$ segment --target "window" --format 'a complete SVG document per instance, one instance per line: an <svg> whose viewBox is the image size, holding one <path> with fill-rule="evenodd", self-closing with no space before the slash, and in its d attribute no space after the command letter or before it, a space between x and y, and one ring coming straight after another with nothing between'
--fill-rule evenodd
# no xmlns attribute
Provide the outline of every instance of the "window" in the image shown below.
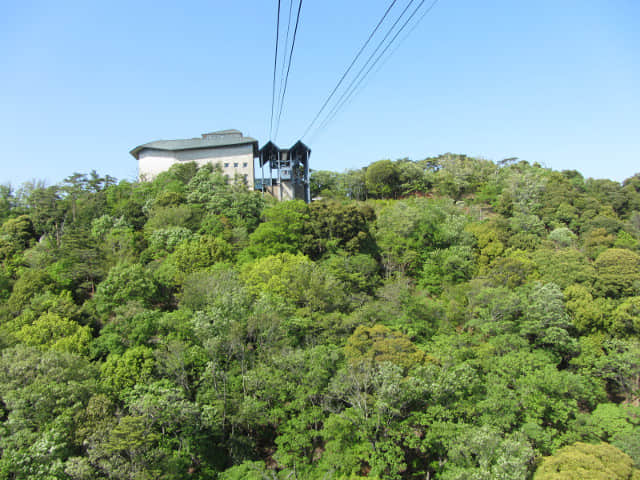
<svg viewBox="0 0 640 480"><path fill-rule="evenodd" d="M239 164L237 162L235 163L234 164L234 168L237 168Z"/></svg>
<svg viewBox="0 0 640 480"><path fill-rule="evenodd" d="M243 168L247 168L248 164L249 163L245 162L243 164Z"/></svg>
<svg viewBox="0 0 640 480"><path fill-rule="evenodd" d="M227 168L229 167L229 163L224 163L224 167Z"/></svg>

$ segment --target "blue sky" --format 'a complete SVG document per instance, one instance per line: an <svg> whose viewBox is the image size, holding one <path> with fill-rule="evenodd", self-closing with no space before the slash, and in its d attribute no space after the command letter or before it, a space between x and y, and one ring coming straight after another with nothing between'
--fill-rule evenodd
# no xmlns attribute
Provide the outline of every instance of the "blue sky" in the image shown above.
<svg viewBox="0 0 640 480"><path fill-rule="evenodd" d="M533 3L510 0L440 0L429 14L399 45L327 127L314 136L302 139L312 148L312 168L340 171L360 167L382 158L422 158L447 152L462 153L497 160L514 156L558 170L575 168L588 177L622 180L640 171L640 3L636 0L539 0ZM42 179L54 184L75 172L96 171L120 178L135 179L137 162L128 153L134 146L158 139L190 138L214 130L236 128L264 143L269 139L276 7L276 0L185 2L145 1L77 2L45 2L25 0L5 2L0 20L0 183ZM288 146L298 140L345 69L387 7L391 0L304 0L277 145ZM393 16L409 0L398 0ZM283 24L288 10L288 0L283 0Z"/></svg>

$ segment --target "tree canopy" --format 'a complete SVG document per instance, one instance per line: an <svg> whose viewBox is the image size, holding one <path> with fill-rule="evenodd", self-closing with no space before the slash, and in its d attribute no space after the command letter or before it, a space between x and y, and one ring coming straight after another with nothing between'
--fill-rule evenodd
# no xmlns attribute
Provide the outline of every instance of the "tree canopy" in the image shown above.
<svg viewBox="0 0 640 480"><path fill-rule="evenodd" d="M312 171L312 202L280 202L227 180L215 166L180 163L148 182L118 182L108 175L73 173L57 186L34 181L15 189L0 185L0 480L287 479L461 480L638 479L640 464L640 176L621 182L585 178L577 171L558 172L514 158L496 163L464 155L446 154L423 159L379 160L366 167L342 172Z"/></svg>

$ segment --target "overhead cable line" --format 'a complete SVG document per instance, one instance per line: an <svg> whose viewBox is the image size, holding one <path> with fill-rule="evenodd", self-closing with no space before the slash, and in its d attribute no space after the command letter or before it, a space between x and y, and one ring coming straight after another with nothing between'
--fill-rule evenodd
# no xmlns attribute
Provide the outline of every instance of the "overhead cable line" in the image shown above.
<svg viewBox="0 0 640 480"><path fill-rule="evenodd" d="M285 73L286 63L283 58L281 64L280 79L278 93L277 97L279 102L276 105L276 111L279 111L280 107L280 100L282 97ZM289 9L287 25L287 29L284 42L283 51L286 52L288 48L291 23L291 19L294 0L289 0Z"/></svg>
<svg viewBox="0 0 640 480"><path fill-rule="evenodd" d="M372 78L381 70L387 62L401 47L404 43L411 35L416 29L425 17L427 16L438 1L439 0L435 0L423 13L420 17L413 25L410 29L400 40L391 51L382 61L380 64L372 74ZM355 90L353 95L347 101L344 105L348 104L350 99L357 95L357 93L367 88L368 82L365 83L361 82L357 90Z"/></svg>
<svg viewBox="0 0 640 480"><path fill-rule="evenodd" d="M394 28L407 9L406 8L391 28L385 37L347 88L343 93L338 101L322 123L320 127L314 132L314 137L328 126L345 104L349 101L360 86L374 68L399 36L415 16L426 1L427 0L421 0L418 5L375 59L369 66L364 75L361 75L365 68L367 68L368 63L378 51L380 47ZM410 34L424 18L435 6L439 0L434 0L413 27ZM408 7L413 2L409 2Z"/></svg>
<svg viewBox="0 0 640 480"><path fill-rule="evenodd" d="M395 21L388 30L384 37L380 40L378 44L372 53L371 53L349 85L336 104L340 103L344 97L346 92L348 92L357 80L379 50L405 14L408 10L415 0L409 0L409 1ZM331 110L330 113L325 117L325 121L331 114ZM335 109L335 106L332 108Z"/></svg>
<svg viewBox="0 0 640 480"><path fill-rule="evenodd" d="M286 75L282 95L280 101L280 106L276 124L276 128L274 138L276 140L278 132L283 109L284 101L286 94L293 53L295 45L299 23L302 4L302 0L299 0L297 15L294 31L289 57Z"/></svg>
<svg viewBox="0 0 640 480"><path fill-rule="evenodd" d="M335 118L337 114L353 97L369 74L382 58L399 35L405 28L425 2L427 0L422 0L418 6L378 56L365 73L354 86L355 80L350 85L348 89L343 94L338 102L334 107L318 130L323 130ZM434 7L438 0L434 0L419 19L413 26L409 33L398 43L390 55L384 60L386 61L393 55L400 45L410 34L424 18Z"/></svg>
<svg viewBox="0 0 640 480"><path fill-rule="evenodd" d="M378 23L373 30L358 52L333 89L322 105L320 109L315 116L304 132L302 136L303 137L307 134L324 110L344 80L355 64L358 59L365 49L387 16L390 11L397 1L398 0L393 0Z"/></svg>
<svg viewBox="0 0 640 480"><path fill-rule="evenodd" d="M280 0L278 0L277 19L276 40L275 44L274 67L273 71L272 94L271 114L270 127L270 131L269 135L271 138L273 124L275 97L276 73L277 69L278 49L279 37L280 15Z"/></svg>

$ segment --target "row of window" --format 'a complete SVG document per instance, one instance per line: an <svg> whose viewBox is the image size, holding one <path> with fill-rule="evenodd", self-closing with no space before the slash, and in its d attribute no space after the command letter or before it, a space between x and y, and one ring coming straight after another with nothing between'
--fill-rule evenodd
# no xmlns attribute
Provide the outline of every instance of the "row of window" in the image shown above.
<svg viewBox="0 0 640 480"><path fill-rule="evenodd" d="M234 168L238 168L239 167L239 163L236 162L232 164ZM247 162L244 162L242 165L243 168L247 168L248 164ZM228 168L230 164L228 163L224 163L224 168Z"/></svg>

